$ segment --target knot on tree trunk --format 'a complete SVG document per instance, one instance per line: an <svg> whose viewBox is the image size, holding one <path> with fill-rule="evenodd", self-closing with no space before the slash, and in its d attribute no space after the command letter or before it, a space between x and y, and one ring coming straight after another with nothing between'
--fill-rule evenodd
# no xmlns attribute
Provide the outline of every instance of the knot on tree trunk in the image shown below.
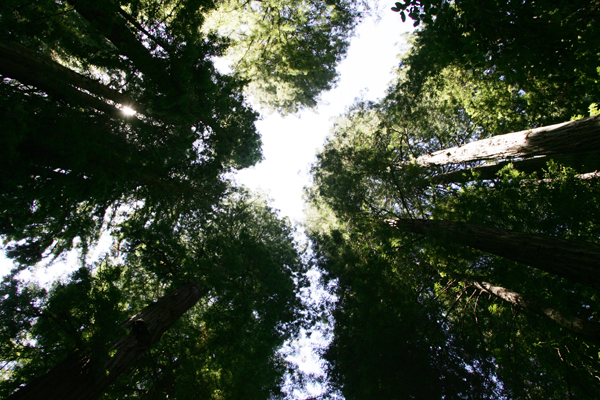
<svg viewBox="0 0 600 400"><path fill-rule="evenodd" d="M137 340L141 344L145 346L150 346L152 342L152 337L144 320L140 318L134 321L132 325L131 330L133 334Z"/></svg>

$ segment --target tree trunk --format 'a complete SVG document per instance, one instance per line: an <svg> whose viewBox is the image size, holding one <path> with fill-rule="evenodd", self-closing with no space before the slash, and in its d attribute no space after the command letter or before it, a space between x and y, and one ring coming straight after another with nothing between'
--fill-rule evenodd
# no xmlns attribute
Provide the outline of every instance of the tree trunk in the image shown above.
<svg viewBox="0 0 600 400"><path fill-rule="evenodd" d="M507 159L517 157L531 157L541 155L568 154L600 150L600 115L544 127L501 135L469 143L463 146L450 148L438 151L431 154L418 157L415 162L422 166L432 166L493 159Z"/></svg>
<svg viewBox="0 0 600 400"><path fill-rule="evenodd" d="M161 59L153 56L150 52L127 26L126 20L121 14L120 6L111 0L106 0L101 2L97 2L85 0L68 0L69 3L75 7L76 11L113 44L118 50L119 54L126 56L135 64L136 68L156 83L160 84L177 85L168 74L167 64Z"/></svg>
<svg viewBox="0 0 600 400"><path fill-rule="evenodd" d="M42 376L34 379L28 384L7 398L7 400L91 400L98 399L120 375L136 364L137 359L154 344L159 341L161 337L181 316L198 302L209 291L194 284L186 284L146 307L121 326L130 332L111 345L109 351L116 353L106 361L100 355L81 350L69 356L61 363Z"/></svg>
<svg viewBox="0 0 600 400"><path fill-rule="evenodd" d="M393 226L402 226L414 233L433 236L442 239L445 245L460 244L528 265L547 272L596 289L600 289L600 246L592 243L561 239L541 234L519 232L500 228L492 228L474 224L444 221L417 219L398 219L387 221Z"/></svg>
<svg viewBox="0 0 600 400"><path fill-rule="evenodd" d="M434 176L429 179L429 183L434 184L446 184L467 182L475 180L472 174L477 174L477 180L488 180L495 179L499 171L510 163L515 170L529 174L536 172L540 172L547 167L548 161L553 160L561 164L572 168L579 173L585 174L581 177L585 179L588 173L600 170L600 152L590 152L575 156L571 155L563 156L544 156L515 161L508 161L459 170L441 174Z"/></svg>
<svg viewBox="0 0 600 400"><path fill-rule="evenodd" d="M547 318L579 335L586 337L600 344L600 325L597 323L591 323L582 319L568 314L562 313L556 309L536 301L521 294L507 289L503 287L494 285L490 283L476 280L465 276L453 276L483 291L490 293L497 297L514 305Z"/></svg>
<svg viewBox="0 0 600 400"><path fill-rule="evenodd" d="M18 43L0 41L0 73L26 84L30 84L48 93L57 95L74 105L83 106L87 105L104 112L115 114L117 110L111 105L96 97L90 95L77 89L78 88L86 90L95 95L129 107L141 113L145 113L144 107L128 96L97 81L77 73L47 57L43 56L28 48Z"/></svg>

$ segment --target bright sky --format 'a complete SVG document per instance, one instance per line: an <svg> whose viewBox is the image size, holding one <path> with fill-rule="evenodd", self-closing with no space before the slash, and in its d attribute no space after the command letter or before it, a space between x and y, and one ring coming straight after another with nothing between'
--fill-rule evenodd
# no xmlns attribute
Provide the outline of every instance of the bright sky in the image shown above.
<svg viewBox="0 0 600 400"><path fill-rule="evenodd" d="M366 100L376 100L382 97L393 78L393 72L399 63L399 54L408 49L402 34L413 30L412 23L402 23L399 14L391 12L392 2L381 11L381 18L378 22L368 19L358 27L357 34L352 40L348 55L338 68L341 75L337 88L324 94L318 108L283 118L275 114L266 116L258 124L258 130L262 133L264 161L254 167L238 172L236 181L255 190L265 191L272 200L271 205L281 211L281 216L287 216L294 222L304 221L303 188L310 184L309 168L317 153L322 147L333 123L333 118L341 114L359 98ZM296 363L301 371L319 376L323 374L323 362L316 352L328 343L327 328L323 325L308 334L304 332L285 349L289 361ZM295 390L292 397L300 399L318 397L326 389L316 382ZM319 285L317 271L310 271L311 298L329 295Z"/></svg>
<svg viewBox="0 0 600 400"><path fill-rule="evenodd" d="M341 78L336 88L324 94L317 109L305 111L298 116L293 115L283 118L275 114L265 116L258 124L258 130L262 133L264 161L254 167L238 172L237 181L251 188L266 191L273 200L272 206L280 210L282 216L287 216L294 222L303 221L303 187L310 184L309 173L310 164L315 161L315 155L322 147L332 125L332 118L342 114L359 96L367 100L375 100L382 97L392 78L392 72L399 64L398 54L406 46L402 34L412 30L412 25L408 23L403 24L398 13L394 13L389 9L395 4L391 1L388 6L382 5L381 20L377 23L370 19L363 22L358 28L356 37L352 40L348 55L338 68Z"/></svg>

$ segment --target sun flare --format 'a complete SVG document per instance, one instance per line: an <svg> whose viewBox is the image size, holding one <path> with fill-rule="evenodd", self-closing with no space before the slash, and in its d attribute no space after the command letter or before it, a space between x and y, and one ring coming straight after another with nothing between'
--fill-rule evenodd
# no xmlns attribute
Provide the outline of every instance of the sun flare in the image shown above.
<svg viewBox="0 0 600 400"><path fill-rule="evenodd" d="M130 116L132 116L136 114L136 111L130 108L131 107L124 106L122 109L122 111L125 115Z"/></svg>

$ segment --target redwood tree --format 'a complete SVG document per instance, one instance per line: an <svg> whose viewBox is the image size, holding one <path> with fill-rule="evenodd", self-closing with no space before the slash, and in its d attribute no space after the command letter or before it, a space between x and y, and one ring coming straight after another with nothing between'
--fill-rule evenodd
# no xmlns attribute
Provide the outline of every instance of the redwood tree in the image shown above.
<svg viewBox="0 0 600 400"><path fill-rule="evenodd" d="M412 232L420 234L437 236L443 240L444 245L451 246L455 243L464 245L502 257L535 267L578 283L589 286L595 289L600 289L600 277L598 273L600 266L600 246L596 244L563 239L532 233L517 232L505 229L487 227L474 224L436 220L412 219L396 219L389 221L392 225L406 228Z"/></svg>
<svg viewBox="0 0 600 400"><path fill-rule="evenodd" d="M587 321L583 319L565 312L561 312L557 308L541 302L517 292L511 290L473 277L454 275L453 277L480 290L491 294L515 306L525 309L525 310L548 318L558 324L578 334L588 338L596 342L600 342L600 325L594 322Z"/></svg>
<svg viewBox="0 0 600 400"><path fill-rule="evenodd" d="M111 384L135 365L139 357L148 351L150 347L159 341L161 337L180 317L197 303L209 291L194 284L187 284L164 296L146 307L122 324L121 328L129 332L109 346L109 352L116 352L108 360L104 361L104 354L81 350L67 356L64 360L42 376L36 378L7 398L11 400L46 399L92 400L97 399L109 388Z"/></svg>
<svg viewBox="0 0 600 400"><path fill-rule="evenodd" d="M299 303L296 295L302 284L293 280L304 271L294 244L292 228L269 208L263 199L252 197L246 190L230 189L230 195L211 211L195 210L176 218L158 214L149 223L147 216L128 220L121 230L117 256L122 256L122 264L108 258L93 266L81 267L68 282L56 284L51 291L27 289L12 276L3 289L2 318L7 321L0 330L3 340L0 356L9 363L0 388L5 397L18 399L41 398L71 398L75 399L118 398L123 393L164 393L168 396L185 398L189 392L211 397L218 393L227 393L228 397L265 399L279 393L287 363L275 352L298 329ZM160 387L166 380L172 382L166 387ZM35 338L35 343L28 343L27 337ZM142 230L134 222L145 225Z"/></svg>
<svg viewBox="0 0 600 400"><path fill-rule="evenodd" d="M420 156L415 161L418 165L428 166L495 159L508 159L516 157L526 157L556 155L563 155L573 153L583 153L589 151L599 151L598 139L600 131L600 115L579 120L502 135L495 136L466 144L462 146L440 150L431 154Z"/></svg>
<svg viewBox="0 0 600 400"><path fill-rule="evenodd" d="M488 397L527 398L597 397L598 344L593 335L582 336L546 318L525 312L516 302L506 302L467 283L454 283L453 273L469 276L512 290L512 294L573 311L573 324L597 319L598 264L600 231L598 227L600 186L596 175L577 175L597 170L598 116L552 126L585 112L597 96L597 29L583 20L598 17L597 5L498 2L491 5L467 0L454 2L399 2L394 9L424 24L386 97L378 102L359 102L337 121L313 168L313 185L307 193L314 212L310 217L311 234L327 269L340 284L340 339L330 351L333 373L359 399L379 390L392 399L396 386L378 381L381 386L351 386L377 366L377 362L403 345L405 332L397 344L385 342L389 350L363 356L371 337L378 337L371 325L384 332L396 322L438 306L442 311L429 317L478 364L470 369L480 377L485 376L485 365L494 364L495 382L501 382ZM359 305L368 304L384 317L380 326ZM541 47L539 27L553 27L549 39ZM409 322L423 328L429 321L417 320ZM395 298L386 291L392 285L398 288ZM555 18L570 8L569 18ZM384 222L391 220L403 230ZM455 392L458 399L470 396ZM495 164L481 165L491 159Z"/></svg>

